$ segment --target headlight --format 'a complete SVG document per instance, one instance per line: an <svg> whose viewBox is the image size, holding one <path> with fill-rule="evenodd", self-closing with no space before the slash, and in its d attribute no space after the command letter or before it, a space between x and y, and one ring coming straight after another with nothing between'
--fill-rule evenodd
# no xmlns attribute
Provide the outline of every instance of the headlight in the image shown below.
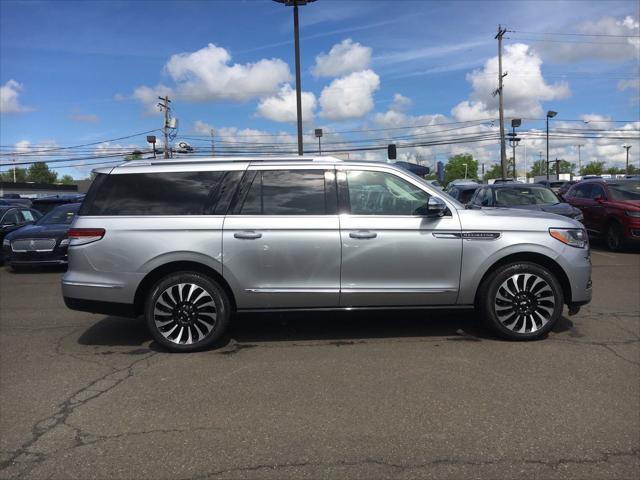
<svg viewBox="0 0 640 480"><path fill-rule="evenodd" d="M640 211L625 211L625 214L628 216L636 218L640 218Z"/></svg>
<svg viewBox="0 0 640 480"><path fill-rule="evenodd" d="M584 248L588 245L588 241L585 229L554 228L550 228L549 232L552 237L570 246L578 248Z"/></svg>
<svg viewBox="0 0 640 480"><path fill-rule="evenodd" d="M61 240L59 245L60 247L67 246L69 243L69 239L67 238L65 238Z"/></svg>
<svg viewBox="0 0 640 480"><path fill-rule="evenodd" d="M10 240L5 238L4 240L3 238L2 246L5 247L10 247Z"/></svg>

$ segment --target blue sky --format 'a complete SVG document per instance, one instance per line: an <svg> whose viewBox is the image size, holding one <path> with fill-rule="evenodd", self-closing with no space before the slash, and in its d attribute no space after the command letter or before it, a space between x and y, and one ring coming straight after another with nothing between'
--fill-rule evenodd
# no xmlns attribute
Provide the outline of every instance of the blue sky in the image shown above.
<svg viewBox="0 0 640 480"><path fill-rule="evenodd" d="M394 128L415 125L410 134L425 134L418 125L480 120L495 116L492 93L497 76L487 62L496 55L495 33L498 21L516 32L506 34L505 47L510 62L505 83L506 115L526 117L525 129L541 128L541 111L558 110L557 122L578 119L639 121L638 47L629 43L638 39L604 35L639 35L637 1L536 1L530 2L342 1L320 0L300 8L303 92L308 92L305 131L322 126L330 136L333 131ZM213 127L222 140L264 133L295 134L290 101L294 84L292 9L268 0L240 1L85 2L41 1L12 2L0 1L0 84L3 88L0 140L4 152L98 142L161 127L162 117L151 113L140 86L153 98L157 92L169 91L179 123L178 137L186 136L199 146L197 138ZM495 142L457 146L420 147L403 152L424 161L467 150L488 164L497 160ZM620 140L586 139L583 152L587 157L618 165L623 159ZM555 154L573 157L575 140L557 141ZM106 143L103 150L144 144L141 137ZM598 123L598 128L638 129L637 123ZM61 169L60 173L84 176L89 167ZM632 160L639 162L640 146L632 142ZM334 136L343 139L365 138L368 133ZM317 56L325 54L324 74L318 67ZM562 32L588 33L594 36L561 36ZM533 139L529 147L537 153L541 143ZM492 129L491 124L476 124L477 129Z"/></svg>

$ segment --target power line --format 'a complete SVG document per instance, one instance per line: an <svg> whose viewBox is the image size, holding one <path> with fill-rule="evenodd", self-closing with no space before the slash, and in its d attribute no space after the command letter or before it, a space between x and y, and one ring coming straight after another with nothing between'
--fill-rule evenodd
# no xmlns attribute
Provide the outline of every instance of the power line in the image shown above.
<svg viewBox="0 0 640 480"><path fill-rule="evenodd" d="M512 31L512 33L519 33L539 35L555 35L564 36L599 37L603 37L626 38L640 38L640 35L631 35L609 34L593 34L570 32L543 32L521 31Z"/></svg>

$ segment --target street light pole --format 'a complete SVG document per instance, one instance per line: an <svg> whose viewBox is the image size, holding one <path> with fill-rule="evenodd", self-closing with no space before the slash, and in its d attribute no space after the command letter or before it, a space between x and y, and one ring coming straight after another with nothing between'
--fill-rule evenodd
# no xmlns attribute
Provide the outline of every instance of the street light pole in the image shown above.
<svg viewBox="0 0 640 480"><path fill-rule="evenodd" d="M624 147L626 150L626 167L625 172L628 176L629 172L629 151L631 147L631 145L623 145L623 149Z"/></svg>
<svg viewBox="0 0 640 480"><path fill-rule="evenodd" d="M468 167L468 164L466 163L464 164L463 164L465 168L464 180L465 179L467 178Z"/></svg>
<svg viewBox="0 0 640 480"><path fill-rule="evenodd" d="M546 117L546 177L548 181L549 179L549 118L554 118L557 114L557 112L553 111L548 111Z"/></svg>
<svg viewBox="0 0 640 480"><path fill-rule="evenodd" d="M321 129L315 129L314 133L315 135L318 139L318 155L321 155L321 139L323 135L323 130Z"/></svg>
<svg viewBox="0 0 640 480"><path fill-rule="evenodd" d="M316 0L274 0L275 2L284 4L286 6L293 6L294 32L295 54L296 86L296 96L297 130L298 155L303 155L302 115L301 100L301 79L300 56L299 33L298 6L302 6Z"/></svg>

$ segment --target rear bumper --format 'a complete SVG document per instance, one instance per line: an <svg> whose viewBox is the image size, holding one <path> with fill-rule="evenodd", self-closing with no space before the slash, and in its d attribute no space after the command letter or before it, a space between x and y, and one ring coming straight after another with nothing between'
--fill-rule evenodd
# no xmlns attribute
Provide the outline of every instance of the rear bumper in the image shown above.
<svg viewBox="0 0 640 480"><path fill-rule="evenodd" d="M80 311L113 316L129 317L133 318L137 316L135 310L134 305L121 303L81 299L64 296L64 301L66 306L71 309Z"/></svg>

